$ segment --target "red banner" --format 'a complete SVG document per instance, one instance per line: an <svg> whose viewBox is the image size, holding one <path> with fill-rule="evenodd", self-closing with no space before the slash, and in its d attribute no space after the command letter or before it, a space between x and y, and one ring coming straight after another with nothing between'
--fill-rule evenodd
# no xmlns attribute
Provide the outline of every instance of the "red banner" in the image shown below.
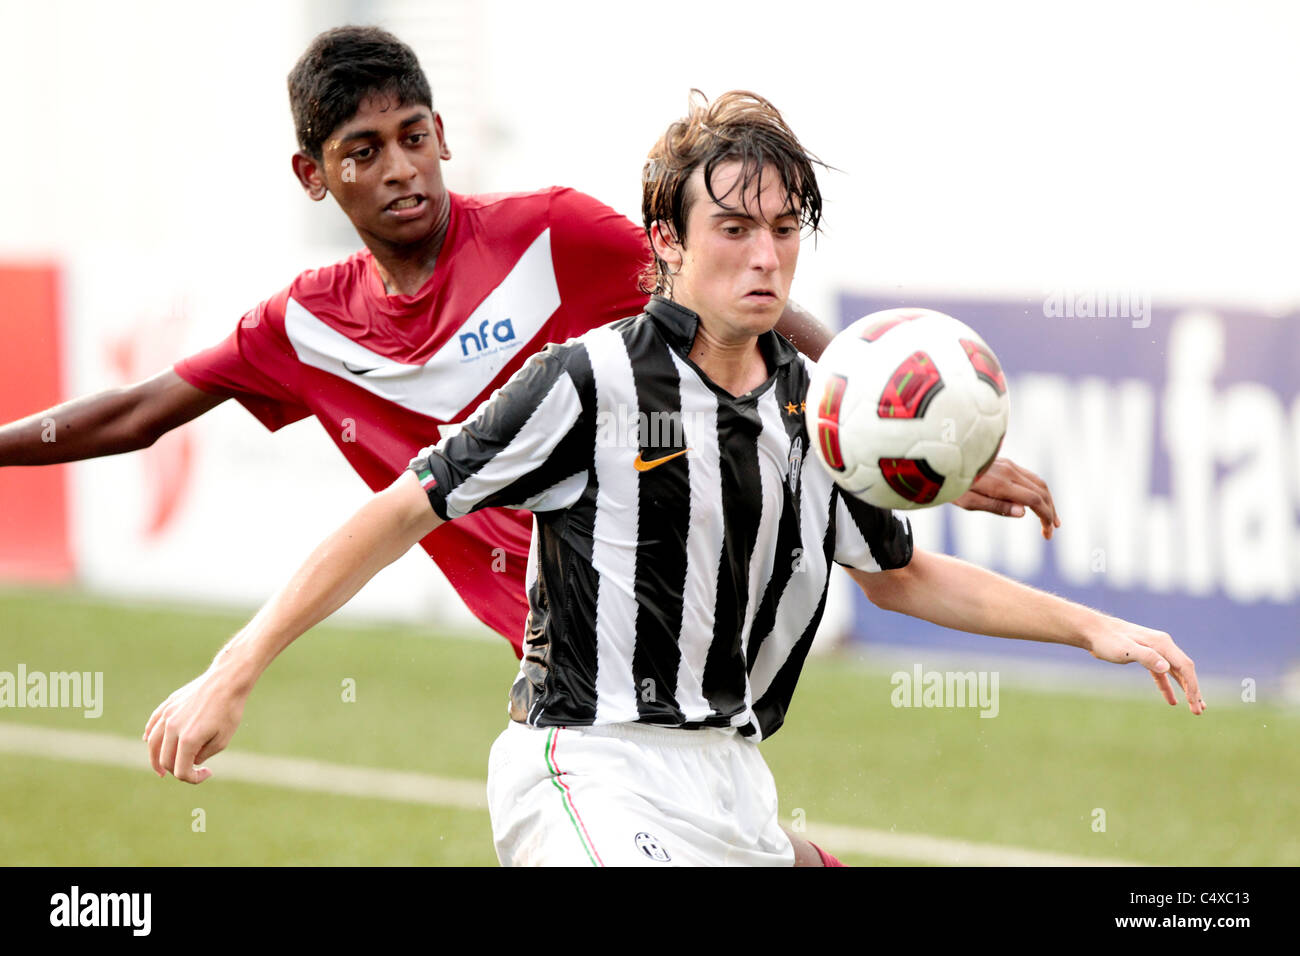
<svg viewBox="0 0 1300 956"><path fill-rule="evenodd" d="M6 423L50 407L63 399L59 270L53 266L0 265L0 315L3 326L3 345L0 349L0 423ZM67 470L62 465L53 467L0 469L0 579L47 582L69 580L74 570L68 525ZM58 435L51 429L50 437L53 441Z"/></svg>

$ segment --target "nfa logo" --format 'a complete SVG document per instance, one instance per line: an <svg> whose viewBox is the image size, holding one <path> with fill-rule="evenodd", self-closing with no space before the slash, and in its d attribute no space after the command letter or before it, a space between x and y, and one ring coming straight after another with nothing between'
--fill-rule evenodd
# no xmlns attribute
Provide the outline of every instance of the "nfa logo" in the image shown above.
<svg viewBox="0 0 1300 956"><path fill-rule="evenodd" d="M652 860L663 863L670 862L671 858L667 850L663 847L658 838L646 832L638 832L634 839L635 844L642 853Z"/></svg>
<svg viewBox="0 0 1300 956"><path fill-rule="evenodd" d="M459 341L463 358L476 358L486 350L489 354L496 351L498 345L515 341L516 337L511 318L507 318L493 323L485 319L480 323L477 333L473 331L460 334ZM474 352L469 351L472 343Z"/></svg>

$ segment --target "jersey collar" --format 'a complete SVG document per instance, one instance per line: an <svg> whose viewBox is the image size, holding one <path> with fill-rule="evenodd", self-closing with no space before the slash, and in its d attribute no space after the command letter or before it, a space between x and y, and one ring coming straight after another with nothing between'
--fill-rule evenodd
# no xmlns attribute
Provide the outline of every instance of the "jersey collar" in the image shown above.
<svg viewBox="0 0 1300 956"><path fill-rule="evenodd" d="M698 314L678 303L656 294L647 302L646 311L664 333L669 342L681 349L683 353L688 353L695 340L699 322ZM798 353L787 340L774 331L768 331L758 337L759 347L771 370L790 363Z"/></svg>

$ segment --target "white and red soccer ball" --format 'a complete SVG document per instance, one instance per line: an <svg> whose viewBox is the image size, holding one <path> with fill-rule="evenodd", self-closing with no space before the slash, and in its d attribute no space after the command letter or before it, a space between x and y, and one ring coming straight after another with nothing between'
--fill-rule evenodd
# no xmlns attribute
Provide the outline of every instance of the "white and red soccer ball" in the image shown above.
<svg viewBox="0 0 1300 956"><path fill-rule="evenodd" d="M878 312L859 319L835 337L820 358L804 405L810 443L840 488L871 504L887 509L911 509L947 503L962 495L996 458L1008 424L1009 402L1005 378L996 356L979 335L961 321L932 310L908 308Z"/></svg>

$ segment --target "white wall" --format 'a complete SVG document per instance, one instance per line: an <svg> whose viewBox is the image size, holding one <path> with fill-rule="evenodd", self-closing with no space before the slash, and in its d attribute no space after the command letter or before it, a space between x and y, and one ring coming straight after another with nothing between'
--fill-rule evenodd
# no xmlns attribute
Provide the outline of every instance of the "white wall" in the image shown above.
<svg viewBox="0 0 1300 956"><path fill-rule="evenodd" d="M349 5L408 33L428 66L455 156L448 171L453 187L483 191L575 183L631 215L637 213L639 160L667 120L681 113L687 89L753 88L778 103L807 144L841 171L825 175L829 234L817 257L830 260L825 279L877 286L926 282L950 288L1026 289L1063 281L1140 285L1160 292L1254 300L1298 298L1300 132L1293 109L1300 88L1300 10L1294 3L981 3L698 2L649 6L580 0L415 3L383 0ZM298 193L287 167L293 144L283 77L323 17L310 3L17 2L0 2L0 70L12 143L0 153L0 250L28 252L90 242L251 252L311 245L308 225L325 221Z"/></svg>

